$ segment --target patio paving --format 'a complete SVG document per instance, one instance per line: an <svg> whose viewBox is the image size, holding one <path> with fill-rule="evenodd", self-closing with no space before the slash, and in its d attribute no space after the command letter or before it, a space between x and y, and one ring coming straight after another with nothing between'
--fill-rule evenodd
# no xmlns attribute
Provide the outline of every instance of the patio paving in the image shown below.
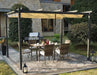
<svg viewBox="0 0 97 75"><path fill-rule="evenodd" d="M45 74L49 74L48 75L52 73L54 74L59 73L65 72L66 70L66 72L70 71L79 70L84 68L88 68L92 67L90 66L93 65L91 66L96 65L97 68L97 64L86 60L88 59L84 56L76 54L70 53L69 52L69 57L65 56L65 59L62 61L58 61L54 60L53 62L53 60L47 61L49 60L45 61L41 60L43 61L36 61L33 59L35 61L31 61L27 62L26 60L26 63L28 67L29 73L28 72L29 75L33 73L33 74L36 73L40 75L41 73Z"/></svg>
<svg viewBox="0 0 97 75"><path fill-rule="evenodd" d="M35 56L36 58L35 54L35 50L33 53L33 56L34 54L32 61L30 57L27 57L29 56L25 54L24 56L23 54L23 64L25 61L28 67L28 73L25 75L49 75L62 73L66 72L70 72L74 71L83 70L91 68L97 68L97 63L88 61L86 60L88 59L84 56L77 54L71 53L70 52L68 57L66 56L65 55L65 59L61 61L62 60L57 60L59 61L55 60L54 61L51 59L52 60L48 60L44 61L44 57L42 56L40 57L40 61L36 61ZM10 47L9 48L9 57L10 57L8 61L10 61L14 63L17 67L18 70L19 68L19 52L14 49ZM5 60L8 60L5 58L4 56ZM1 59L1 55L0 57ZM9 63L10 65L10 62Z"/></svg>

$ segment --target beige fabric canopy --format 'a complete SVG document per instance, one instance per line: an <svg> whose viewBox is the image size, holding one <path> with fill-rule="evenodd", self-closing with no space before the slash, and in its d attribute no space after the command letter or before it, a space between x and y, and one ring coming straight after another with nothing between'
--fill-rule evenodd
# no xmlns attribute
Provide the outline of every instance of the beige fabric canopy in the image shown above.
<svg viewBox="0 0 97 75"><path fill-rule="evenodd" d="M79 14L69 13L70 14L66 13L61 13L63 14L57 13L32 13L34 12L29 13L21 12L21 18L29 18L42 19L56 19L54 18L58 19L69 18L82 18L83 16L83 14ZM7 16L10 18L18 18L18 13L14 13Z"/></svg>

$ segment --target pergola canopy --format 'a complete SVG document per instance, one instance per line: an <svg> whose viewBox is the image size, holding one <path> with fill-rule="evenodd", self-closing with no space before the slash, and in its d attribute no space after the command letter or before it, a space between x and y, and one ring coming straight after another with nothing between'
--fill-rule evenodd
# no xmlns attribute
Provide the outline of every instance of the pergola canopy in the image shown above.
<svg viewBox="0 0 97 75"><path fill-rule="evenodd" d="M65 13L67 12L63 13L65 12L49 12L45 11L47 12L43 11L37 11L39 12L32 11L28 12L30 11L26 12L21 12L21 18L28 18L41 19L56 19L54 18L58 19L69 18L82 18L83 16L83 14L79 13L69 12ZM13 13L7 15L9 16L7 17L12 18L18 18L18 12Z"/></svg>

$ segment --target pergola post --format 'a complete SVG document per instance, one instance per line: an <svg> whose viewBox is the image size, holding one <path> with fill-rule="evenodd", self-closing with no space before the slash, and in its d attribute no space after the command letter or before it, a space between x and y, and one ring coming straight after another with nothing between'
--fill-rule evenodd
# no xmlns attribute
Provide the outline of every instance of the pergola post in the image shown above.
<svg viewBox="0 0 97 75"><path fill-rule="evenodd" d="M20 70L22 70L22 55L21 42L21 12L19 7L18 14L18 33L19 41L19 45L20 57Z"/></svg>
<svg viewBox="0 0 97 75"><path fill-rule="evenodd" d="M55 17L54 26L54 30L56 34L55 28L56 30L56 15L55 13Z"/></svg>
<svg viewBox="0 0 97 75"><path fill-rule="evenodd" d="M90 17L90 12L88 15L88 32L87 45L87 60L90 60L90 40L91 28L91 24L90 20L91 22Z"/></svg>
<svg viewBox="0 0 97 75"><path fill-rule="evenodd" d="M60 19L60 44L62 44L63 38L63 19Z"/></svg>
<svg viewBox="0 0 97 75"><path fill-rule="evenodd" d="M8 34L7 25L8 27L7 22L7 13L5 16L6 28L6 53L7 57L9 57L9 53L8 46Z"/></svg>
<svg viewBox="0 0 97 75"><path fill-rule="evenodd" d="M55 13L55 18L54 29L55 33L56 33L55 29L56 25L56 15ZM54 61L55 59L55 49L54 51Z"/></svg>

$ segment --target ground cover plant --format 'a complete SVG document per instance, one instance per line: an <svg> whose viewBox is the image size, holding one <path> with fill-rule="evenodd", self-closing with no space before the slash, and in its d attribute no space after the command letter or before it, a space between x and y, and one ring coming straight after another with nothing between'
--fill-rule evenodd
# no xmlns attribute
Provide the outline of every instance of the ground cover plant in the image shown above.
<svg viewBox="0 0 97 75"><path fill-rule="evenodd" d="M4 61L0 61L0 75L16 75L11 69Z"/></svg>

